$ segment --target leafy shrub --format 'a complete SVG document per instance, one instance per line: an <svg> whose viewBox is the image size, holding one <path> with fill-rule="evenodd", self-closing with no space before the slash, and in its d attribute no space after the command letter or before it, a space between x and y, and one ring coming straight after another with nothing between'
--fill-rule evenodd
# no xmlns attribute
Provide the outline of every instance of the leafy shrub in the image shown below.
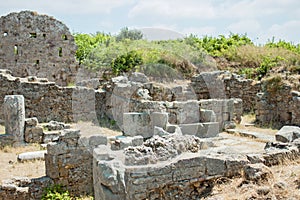
<svg viewBox="0 0 300 200"><path fill-rule="evenodd" d="M110 36L107 34L102 33L90 34L84 34L76 33L74 36L75 42L77 46L76 57L79 62L82 63L93 50L94 49L101 43L104 43L108 44L111 36Z"/></svg>
<svg viewBox="0 0 300 200"><path fill-rule="evenodd" d="M228 38L223 35L219 35L219 37L204 36L202 39L192 35L188 37L185 39L188 44L196 47L199 49L204 49L209 55L214 56L224 56L226 55L228 51L233 51L235 47L250 44L252 45L254 43L245 35L233 34L231 33Z"/></svg>
<svg viewBox="0 0 300 200"><path fill-rule="evenodd" d="M259 68L257 68L258 79L260 80L261 79L269 72L269 70L276 66L277 66L279 61L284 60L284 59L279 56L274 57L276 58L264 57L262 62Z"/></svg>
<svg viewBox="0 0 300 200"><path fill-rule="evenodd" d="M117 56L115 59L113 59L111 64L113 72L117 75L118 75L122 72L127 72L131 70L139 65L141 65L143 62L141 55L136 51L133 50L125 54Z"/></svg>
<svg viewBox="0 0 300 200"><path fill-rule="evenodd" d="M54 185L45 189L45 192L43 196L42 195L42 200L72 200L72 198L70 196L68 191L64 189L63 188L61 185Z"/></svg>
<svg viewBox="0 0 300 200"><path fill-rule="evenodd" d="M244 76L248 79L254 79L256 76L256 70L253 68L243 68L239 70L238 74L246 75Z"/></svg>

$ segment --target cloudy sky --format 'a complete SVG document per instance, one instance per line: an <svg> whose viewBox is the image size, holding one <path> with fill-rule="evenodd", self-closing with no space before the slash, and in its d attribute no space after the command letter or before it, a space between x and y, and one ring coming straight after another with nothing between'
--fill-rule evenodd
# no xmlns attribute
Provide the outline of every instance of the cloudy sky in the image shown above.
<svg viewBox="0 0 300 200"><path fill-rule="evenodd" d="M39 13L50 15L63 22L69 27L72 32L93 33L100 31L114 34L123 27L138 28L153 27L173 30L188 36L191 33L201 36L206 35L216 36L222 34L227 36L230 32L242 34L246 33L255 43L260 44L265 42L274 36L277 39L282 39L296 43L300 43L300 0L8 0L0 0L1 4L0 9L0 15L2 16L12 12L24 10L33 10Z"/></svg>

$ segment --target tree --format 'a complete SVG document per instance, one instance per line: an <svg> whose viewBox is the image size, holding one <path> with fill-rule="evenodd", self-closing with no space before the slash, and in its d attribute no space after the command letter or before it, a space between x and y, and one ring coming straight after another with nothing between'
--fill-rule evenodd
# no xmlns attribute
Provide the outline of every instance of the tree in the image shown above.
<svg viewBox="0 0 300 200"><path fill-rule="evenodd" d="M128 27L123 27L125 28L122 28L120 32L116 37L116 41L121 41L125 39L135 40L139 40L143 38L143 35L141 31L136 29L130 30L129 31Z"/></svg>

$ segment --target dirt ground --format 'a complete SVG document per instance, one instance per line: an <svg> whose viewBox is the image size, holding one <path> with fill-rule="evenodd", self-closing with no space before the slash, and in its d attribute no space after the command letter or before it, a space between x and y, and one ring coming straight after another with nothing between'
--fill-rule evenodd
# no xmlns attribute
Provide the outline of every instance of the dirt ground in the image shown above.
<svg viewBox="0 0 300 200"><path fill-rule="evenodd" d="M15 177L24 177L35 178L43 176L45 176L45 162L41 160L31 161L21 163L17 161L17 155L21 153L26 152L42 150L39 145L33 144L22 147L15 148L9 147L4 147L6 148L0 150L0 183L4 180L9 179Z"/></svg>

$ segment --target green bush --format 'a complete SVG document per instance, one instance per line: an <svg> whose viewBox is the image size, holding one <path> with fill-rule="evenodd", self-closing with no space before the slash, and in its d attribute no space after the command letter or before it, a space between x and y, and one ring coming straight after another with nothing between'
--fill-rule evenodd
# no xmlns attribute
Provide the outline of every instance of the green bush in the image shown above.
<svg viewBox="0 0 300 200"><path fill-rule="evenodd" d="M123 72L128 72L135 68L143 63L142 56L136 51L133 50L125 54L117 56L115 59L113 59L111 64L113 72L117 75L118 75Z"/></svg>
<svg viewBox="0 0 300 200"><path fill-rule="evenodd" d="M99 44L104 43L107 45L108 45L109 41L111 36L107 34L101 33L91 34L87 34L75 33L74 36L75 42L77 46L76 57L79 62L82 63L87 57Z"/></svg>
<svg viewBox="0 0 300 200"><path fill-rule="evenodd" d="M61 185L54 185L45 189L45 192L43 196L42 195L42 200L72 200L72 198L70 196L68 191L64 189L63 188Z"/></svg>

